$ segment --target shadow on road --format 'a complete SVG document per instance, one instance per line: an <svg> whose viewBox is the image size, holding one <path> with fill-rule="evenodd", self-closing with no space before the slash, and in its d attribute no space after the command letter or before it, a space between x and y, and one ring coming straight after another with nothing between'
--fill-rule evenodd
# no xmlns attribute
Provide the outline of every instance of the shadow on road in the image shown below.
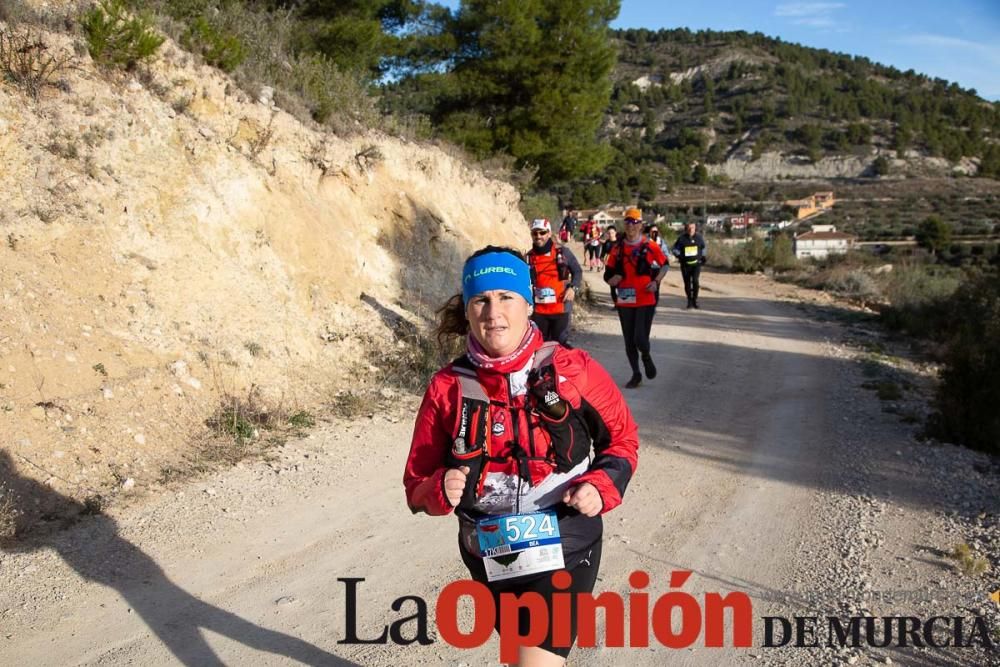
<svg viewBox="0 0 1000 667"><path fill-rule="evenodd" d="M899 423L908 416L905 389L902 401L880 401L874 392L861 388L866 381L863 364L853 358L834 356L803 345L838 341L843 330L814 320L793 303L707 293L701 295L701 310L683 310L683 299L673 286L661 299L654 323L651 353L662 372L636 390L623 390L636 415L643 447L655 447L740 474L851 495L868 495L925 509L957 511L967 517L1000 510L1000 499L991 507L956 507L949 498L914 484L914 462L910 457L919 427ZM606 294L596 289L597 303L589 308L589 316L614 329L615 334L586 332L570 340L598 357L613 377L623 383L630 375L615 313ZM866 471L840 456L839 448L857 443L860 436L866 442ZM911 373L898 368L886 368L901 387L919 383ZM744 334L742 338L722 337L730 331ZM668 336L656 328L662 325L672 327ZM928 443L927 452L938 445Z"/></svg>
<svg viewBox="0 0 1000 667"><path fill-rule="evenodd" d="M341 667L355 665L296 637L262 627L195 597L172 582L156 562L132 543L120 536L116 522L107 516L95 514L86 506L18 473L8 452L0 450L0 486L5 486L14 498L37 499L45 507L53 508L64 523L80 521L79 531L84 534L70 536L50 531L49 535L35 534L23 541L8 538L0 542L0 548L11 553L51 548L82 577L116 590L180 662L185 665L202 667L225 664L206 642L203 632L208 630L257 650L293 659L307 665Z"/></svg>

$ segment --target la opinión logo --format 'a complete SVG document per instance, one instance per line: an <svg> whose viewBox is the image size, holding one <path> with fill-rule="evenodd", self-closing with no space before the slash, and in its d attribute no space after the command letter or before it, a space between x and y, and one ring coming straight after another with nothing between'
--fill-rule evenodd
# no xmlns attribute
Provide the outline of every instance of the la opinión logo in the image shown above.
<svg viewBox="0 0 1000 667"><path fill-rule="evenodd" d="M563 570L550 575L555 592L550 605L539 593L500 593L497 602L486 585L466 579L449 583L439 592L435 605L435 623L440 639L459 649L479 648L490 639L496 625L499 630L499 660L508 664L517 660L519 647L538 645L551 631L553 647L571 647L571 605L575 596L578 647L647 648L652 638L666 648L684 649L703 639L706 648L736 647L753 647L753 611L751 598L744 592L705 593L702 600L681 590L693 572L673 570L669 576L670 591L654 599L645 591L651 580L645 571L633 571L628 579L633 590L624 596L614 592L573 594L568 592L572 576ZM761 616L763 648L851 647L898 648L995 647L985 616L967 617L938 615L925 619L909 616L825 616ZM365 578L337 578L345 584L346 600L345 636L338 644L433 644L428 632L428 603L415 594L399 597L390 604L393 612L413 611L384 626L376 638L361 638L358 633L359 589ZM471 630L459 626L459 605L464 600L471 602L474 612ZM518 620L521 609L529 611L530 627L521 634ZM604 614L603 637L598 637L598 609ZM1000 604L1000 591L989 596ZM680 624L671 622L679 616Z"/></svg>
<svg viewBox="0 0 1000 667"><path fill-rule="evenodd" d="M598 646L597 611L602 610L605 621L601 646L644 648L650 645L650 629L657 642L668 648L688 648L703 636L706 647L723 647L726 633L726 609L732 613L731 646L748 647L752 645L752 602L745 592L705 593L703 605L694 595L678 590L672 590L653 600L644 590L650 583L649 574L635 570L628 579L633 590L626 597L612 591L599 594L557 592L552 595L551 609L542 596L533 592L500 594L498 604L486 585L470 580L459 580L446 585L439 594L435 606L435 621L440 639L457 648L469 649L483 645L491 636L498 619L500 644L499 661L508 663L516 661L519 647L538 645L552 631L553 647L571 647L571 598L575 597L577 608L577 646L586 648ZM412 605L413 613L384 626L379 636L371 639L360 639L357 629L359 586L366 578L338 578L346 586L346 619L345 638L339 644L384 644L390 641L402 645L434 643L427 633L427 603L422 597L410 595L397 598L391 605L393 612L402 612L405 606ZM473 628L464 631L458 624L458 606L463 597L471 602L474 610ZM557 571L550 576L556 591L566 591L572 583L567 571ZM680 589L691 575L691 571L673 571L670 575L670 588ZM519 630L518 619L521 608L529 611L530 627L523 635ZM671 621L677 609L683 621L675 632Z"/></svg>

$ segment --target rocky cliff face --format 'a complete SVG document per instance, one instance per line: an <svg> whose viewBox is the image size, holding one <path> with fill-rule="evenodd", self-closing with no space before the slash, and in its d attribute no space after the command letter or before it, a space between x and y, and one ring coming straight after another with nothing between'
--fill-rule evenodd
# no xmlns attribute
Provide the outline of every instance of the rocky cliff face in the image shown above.
<svg viewBox="0 0 1000 667"><path fill-rule="evenodd" d="M99 71L85 55L75 55L62 85L45 89L37 101L7 82L0 82L0 445L24 473L47 481L61 492L78 496L132 479L143 485L190 451L192 438L225 394L244 394L252 386L274 404L308 407L327 401L336 388L364 381L367 347L396 345L385 323L397 315L416 323L457 288L461 258L487 242L527 247L529 241L514 187L487 178L438 149L369 132L346 139L305 126L270 103L250 100L215 69L191 65L189 57L167 42L147 73L136 76ZM73 52L69 36L49 34L49 48Z"/></svg>
<svg viewBox="0 0 1000 667"><path fill-rule="evenodd" d="M774 151L764 153L758 160L752 160L748 151L739 152L721 164L707 166L710 176L722 175L733 181L768 181L778 179L846 179L872 176L873 163L880 154L889 159L889 178L924 177L938 177L950 175L968 176L977 173L978 160L965 158L955 166L943 158L930 157L913 150L909 151L900 159L893 150L873 151L866 155L848 155L824 157L814 163L804 156L788 155Z"/></svg>
<svg viewBox="0 0 1000 667"><path fill-rule="evenodd" d="M751 160L747 154L733 157L718 165L707 165L710 175L723 175L734 181L763 181L781 178L851 178L863 176L874 158L866 159L855 157L831 157L823 158L814 163L805 158L784 155L777 152L766 152L758 160Z"/></svg>

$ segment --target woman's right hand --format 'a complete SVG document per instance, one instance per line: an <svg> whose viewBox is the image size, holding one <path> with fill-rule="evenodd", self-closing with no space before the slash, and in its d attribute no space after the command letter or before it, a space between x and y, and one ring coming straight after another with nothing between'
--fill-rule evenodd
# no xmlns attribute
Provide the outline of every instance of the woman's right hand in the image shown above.
<svg viewBox="0 0 1000 667"><path fill-rule="evenodd" d="M448 501L452 507L457 506L461 500L466 483L466 478L471 469L467 466L463 466L459 468L452 468L446 471L443 482L445 494Z"/></svg>
<svg viewBox="0 0 1000 667"><path fill-rule="evenodd" d="M616 274L607 280L608 285L612 287L616 287L622 282L623 276Z"/></svg>

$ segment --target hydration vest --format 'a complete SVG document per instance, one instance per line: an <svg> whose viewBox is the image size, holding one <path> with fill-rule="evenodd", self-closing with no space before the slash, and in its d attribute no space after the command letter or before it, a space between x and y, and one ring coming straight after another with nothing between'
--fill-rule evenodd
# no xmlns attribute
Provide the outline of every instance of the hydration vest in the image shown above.
<svg viewBox="0 0 1000 667"><path fill-rule="evenodd" d="M510 407L507 403L490 399L478 378L475 368L464 354L452 363L452 369L458 377L462 395L459 421L446 462L448 467L468 466L470 470L466 480L474 480L474 484L467 483L458 508L471 511L483 491L487 469L487 462L505 463L512 460L516 462L519 477L530 480L527 461L548 460L548 456L531 456L532 448L527 449L519 440L519 426L514 411L522 409ZM490 404L505 405L512 413L511 451L507 456L498 457L490 455L492 431ZM560 343L552 341L543 344L534 354L529 377L552 363L552 355ZM527 434L531 445L535 439L529 418L527 424Z"/></svg>
<svg viewBox="0 0 1000 667"><path fill-rule="evenodd" d="M641 275L648 276L655 279L657 277L661 267L657 262L649 263L648 256L649 241L644 240L640 241L636 255L635 268L635 274L641 276ZM618 255L618 262L615 272L619 275L625 276L625 271L624 267L628 253L624 237L617 241Z"/></svg>
<svg viewBox="0 0 1000 667"><path fill-rule="evenodd" d="M564 248L553 243L548 253L539 253L533 250L527 253L534 299L534 309L536 313L545 315L560 314L565 312L564 296L566 289L565 281L569 279L570 272L564 256Z"/></svg>

